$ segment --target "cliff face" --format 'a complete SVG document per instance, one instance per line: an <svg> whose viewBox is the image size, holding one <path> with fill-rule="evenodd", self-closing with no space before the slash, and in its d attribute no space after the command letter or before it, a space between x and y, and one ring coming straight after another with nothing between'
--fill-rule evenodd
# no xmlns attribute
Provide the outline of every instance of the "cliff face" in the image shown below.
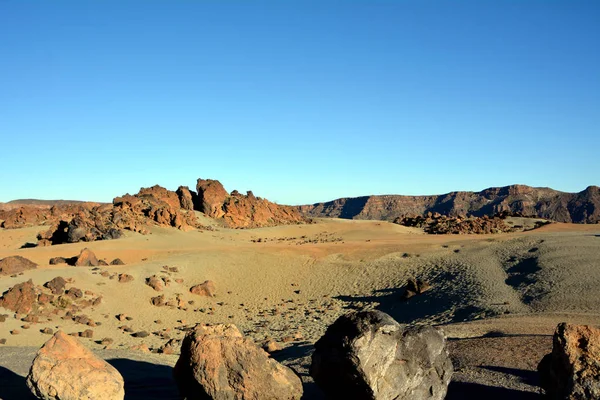
<svg viewBox="0 0 600 400"><path fill-rule="evenodd" d="M429 212L452 216L465 215L469 214L474 216L493 215L500 212L518 213L529 216L534 216L560 222L589 223L598 223L600 219L600 187L591 186L578 193L566 193L547 188L535 188L523 185L514 185L506 187L491 188L478 192L453 192L441 195L425 196L382 195L353 198L343 198L324 203L300 206L298 208L302 214L312 217L332 217L352 219L389 220L409 215L423 215Z"/></svg>

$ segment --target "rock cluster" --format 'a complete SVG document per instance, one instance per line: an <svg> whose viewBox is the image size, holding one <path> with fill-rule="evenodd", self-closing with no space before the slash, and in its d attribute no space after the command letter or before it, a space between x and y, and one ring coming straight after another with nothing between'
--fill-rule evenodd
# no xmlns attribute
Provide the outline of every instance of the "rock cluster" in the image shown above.
<svg viewBox="0 0 600 400"><path fill-rule="evenodd" d="M290 224L304 223L306 220L295 207L279 205L255 196L250 190L244 195L235 190L228 194L219 181L213 180L197 179L198 202L202 208L200 210L210 217L223 220L226 225L233 228L251 228Z"/></svg>
<svg viewBox="0 0 600 400"><path fill-rule="evenodd" d="M394 223L406 226L423 228L426 233L433 234L490 234L514 231L515 228L509 227L502 218L496 216L492 217L485 216L481 217L449 216L429 212L424 216L411 216L399 217L394 220Z"/></svg>
<svg viewBox="0 0 600 400"><path fill-rule="evenodd" d="M267 353L255 345L250 339L244 338L238 329L233 325L217 325L208 327L199 327L187 334L182 344L180 357L175 365L174 374L182 396L189 400L212 399L218 400L235 399L300 399L303 392L301 380L293 371L270 358Z"/></svg>
<svg viewBox="0 0 600 400"><path fill-rule="evenodd" d="M552 352L544 357L538 367L541 385L544 389L548 398L559 400L575 400L596 399L600 398L600 329L582 325L575 325L562 323L557 326L553 339L553 347Z"/></svg>
<svg viewBox="0 0 600 400"><path fill-rule="evenodd" d="M404 328L387 314L379 311L365 311L350 313L339 318L327 330L324 336L316 342L309 374L330 399L358 399L389 400L432 399L441 400L445 398L453 370L443 334L435 328L427 326Z"/></svg>

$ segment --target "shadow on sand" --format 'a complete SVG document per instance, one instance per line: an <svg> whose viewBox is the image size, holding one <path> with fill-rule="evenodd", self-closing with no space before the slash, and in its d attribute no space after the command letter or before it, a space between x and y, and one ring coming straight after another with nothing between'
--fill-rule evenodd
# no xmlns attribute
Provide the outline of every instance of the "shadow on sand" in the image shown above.
<svg viewBox="0 0 600 400"><path fill-rule="evenodd" d="M498 387L488 386L473 383L457 382L451 382L448 389L446 400L479 400L483 399L488 400L503 400L507 399L514 400L538 400L542 398L540 394L529 392L525 392L512 389L507 389Z"/></svg>
<svg viewBox="0 0 600 400"><path fill-rule="evenodd" d="M35 400L36 398L30 391L26 385L25 377L21 376L6 368L0 366L0 399L7 400Z"/></svg>
<svg viewBox="0 0 600 400"><path fill-rule="evenodd" d="M172 367L166 365L154 364L146 362L119 358L117 359L110 359L106 361L117 369L123 377L125 384L125 400L159 399L172 400L180 400L178 389L175 381L173 377Z"/></svg>

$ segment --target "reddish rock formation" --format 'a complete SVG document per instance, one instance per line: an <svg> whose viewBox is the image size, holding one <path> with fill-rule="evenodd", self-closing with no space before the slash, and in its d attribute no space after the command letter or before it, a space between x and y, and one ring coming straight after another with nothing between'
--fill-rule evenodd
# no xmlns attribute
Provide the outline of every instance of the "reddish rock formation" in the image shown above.
<svg viewBox="0 0 600 400"><path fill-rule="evenodd" d="M197 179L197 186L198 202L201 207L200 211L204 212L207 216L214 218L221 218L225 213L223 209L223 205L229 196L227 192L219 181L210 179Z"/></svg>
<svg viewBox="0 0 600 400"><path fill-rule="evenodd" d="M37 264L21 256L10 256L0 260L0 275L11 275L20 273L24 271L37 268Z"/></svg>
<svg viewBox="0 0 600 400"><path fill-rule="evenodd" d="M191 192L187 186L180 186L176 192L179 199L181 209L194 211L194 207L195 199L195 193Z"/></svg>
<svg viewBox="0 0 600 400"><path fill-rule="evenodd" d="M566 193L547 188L535 188L523 185L514 185L500 188L491 188L478 192L452 192L444 195L422 196L408 196L394 195L368 196L353 198L343 198L328 202L296 207L307 217L329 217L357 219L386 220L390 221L410 215L424 215L428 212L437 212L444 215L453 216L465 215L482 216L486 215L491 216L501 212L518 213L525 216L533 216L559 222L590 223L600 223L600 186L591 186L578 193Z"/></svg>

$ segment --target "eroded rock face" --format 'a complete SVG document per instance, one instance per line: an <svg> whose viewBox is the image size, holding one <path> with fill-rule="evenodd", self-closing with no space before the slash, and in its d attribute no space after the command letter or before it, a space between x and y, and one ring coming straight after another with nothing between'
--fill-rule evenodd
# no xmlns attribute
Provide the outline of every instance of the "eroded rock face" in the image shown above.
<svg viewBox="0 0 600 400"><path fill-rule="evenodd" d="M116 369L106 362L98 358L75 338L59 331L47 341L37 353L27 378L27 385L35 396L41 399L50 400L78 400L83 399L114 400L124 400L124 382L122 377Z"/></svg>
<svg viewBox="0 0 600 400"><path fill-rule="evenodd" d="M37 295L35 287L31 279L29 280L15 285L4 293L0 299L0 307L2 307L20 314L26 314L31 312L36 305Z"/></svg>
<svg viewBox="0 0 600 400"><path fill-rule="evenodd" d="M251 340L244 338L238 329L233 325L218 325L209 327L199 327L187 334L182 344L180 357L173 372L182 396L188 400L211 399L217 400L242 399L300 399L303 392L300 378L290 369L269 358L268 354L254 344Z"/></svg>
<svg viewBox="0 0 600 400"><path fill-rule="evenodd" d="M600 329L584 325L575 325L562 323L557 326L553 339L553 352L544 357L538 367L541 385L545 390L548 398L559 400L583 400L600 398Z"/></svg>
<svg viewBox="0 0 600 400"><path fill-rule="evenodd" d="M198 196L198 202L202 209L200 211L204 212L208 216L214 218L220 218L225 214L223 210L223 205L229 196L227 192L219 181L210 179L198 179L196 188Z"/></svg>
<svg viewBox="0 0 600 400"><path fill-rule="evenodd" d="M178 195L180 203L180 208L185 210L189 210L194 211L194 205L195 201L194 197L197 197L196 194L191 192L187 186L181 186L177 189L176 194Z"/></svg>
<svg viewBox="0 0 600 400"><path fill-rule="evenodd" d="M379 311L352 312L341 317L330 326L323 337L316 342L309 373L329 398L336 399L410 400L415 399L444 399L453 372L444 337L437 329L427 326L405 328L388 315Z"/></svg>
<svg viewBox="0 0 600 400"><path fill-rule="evenodd" d="M37 264L21 256L10 256L0 260L0 275L11 275L23 272L23 271L37 268Z"/></svg>

